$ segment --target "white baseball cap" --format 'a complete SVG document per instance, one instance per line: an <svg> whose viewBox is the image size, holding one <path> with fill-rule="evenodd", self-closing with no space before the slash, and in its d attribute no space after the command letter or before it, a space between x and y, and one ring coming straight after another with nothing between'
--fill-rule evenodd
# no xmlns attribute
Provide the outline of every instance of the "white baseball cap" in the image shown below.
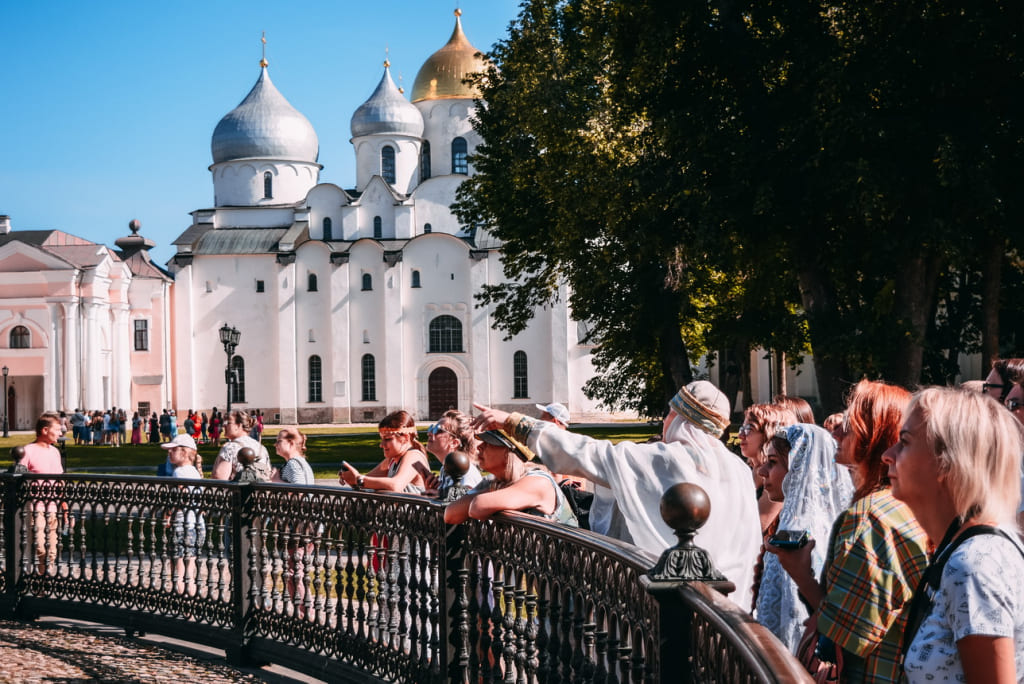
<svg viewBox="0 0 1024 684"><path fill-rule="evenodd" d="M535 404L536 408L551 415L555 420L568 427L570 420L570 414L568 409L561 403L552 403L547 405Z"/></svg>
<svg viewBox="0 0 1024 684"><path fill-rule="evenodd" d="M171 441L160 445L164 449L171 449L178 446L189 448L193 450L197 450L197 446L192 436L187 434L179 434Z"/></svg>

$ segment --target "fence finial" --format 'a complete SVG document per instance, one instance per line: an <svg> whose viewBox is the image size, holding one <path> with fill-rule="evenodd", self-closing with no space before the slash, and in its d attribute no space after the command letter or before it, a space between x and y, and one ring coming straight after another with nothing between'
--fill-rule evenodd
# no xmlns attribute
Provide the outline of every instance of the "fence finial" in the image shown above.
<svg viewBox="0 0 1024 684"><path fill-rule="evenodd" d="M732 592L736 588L715 566L708 552L692 543L698 529L706 523L711 509L710 499L704 489L692 483L679 483L666 490L660 502L660 511L663 519L674 531L680 542L675 546L666 550L657 563L648 573L649 579L667 581L701 581L715 584L715 588L724 593Z"/></svg>

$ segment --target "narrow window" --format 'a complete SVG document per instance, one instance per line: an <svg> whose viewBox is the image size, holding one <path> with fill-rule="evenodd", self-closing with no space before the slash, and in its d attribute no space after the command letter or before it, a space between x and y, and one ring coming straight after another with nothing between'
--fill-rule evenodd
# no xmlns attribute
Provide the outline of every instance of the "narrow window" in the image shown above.
<svg viewBox="0 0 1024 684"><path fill-rule="evenodd" d="M134 320L134 347L135 351L147 351L149 348L148 333L148 320Z"/></svg>
<svg viewBox="0 0 1024 684"><path fill-rule="evenodd" d="M322 222L323 240L328 241L333 240L332 221L329 217L325 217Z"/></svg>
<svg viewBox="0 0 1024 684"><path fill-rule="evenodd" d="M431 177L431 158L430 145L429 141L424 141L422 144L420 154L420 182L427 180Z"/></svg>
<svg viewBox="0 0 1024 684"><path fill-rule="evenodd" d="M307 291L312 292L318 291L317 282L317 277L315 273L309 273L307 281Z"/></svg>
<svg viewBox="0 0 1024 684"><path fill-rule="evenodd" d="M364 273L362 276L362 291L372 291L372 275L368 273Z"/></svg>
<svg viewBox="0 0 1024 684"><path fill-rule="evenodd" d="M395 160L395 151L393 147L389 146L384 146L381 151L381 176L387 183L392 184L396 183Z"/></svg>
<svg viewBox="0 0 1024 684"><path fill-rule="evenodd" d="M265 290L264 280L256 280L256 292L259 293L263 293Z"/></svg>
<svg viewBox="0 0 1024 684"><path fill-rule="evenodd" d="M467 144L464 138L458 137L453 140L451 145L452 159L452 173L457 174L468 175Z"/></svg>
<svg viewBox="0 0 1024 684"><path fill-rule="evenodd" d="M308 402L322 402L322 382L321 359L318 355L313 355L309 357L309 373Z"/></svg>
<svg viewBox="0 0 1024 684"><path fill-rule="evenodd" d="M441 315L432 319L429 325L429 343L428 352L433 353L455 353L463 351L462 340L462 323L456 318L449 315Z"/></svg>
<svg viewBox="0 0 1024 684"><path fill-rule="evenodd" d="M528 398L528 385L527 356L524 351L516 351L513 356L513 383L514 389L513 394L513 398L520 399Z"/></svg>
<svg viewBox="0 0 1024 684"><path fill-rule="evenodd" d="M411 276L412 281L411 286L413 288L421 288L420 275L420 270L413 270Z"/></svg>
<svg viewBox="0 0 1024 684"><path fill-rule="evenodd" d="M271 199L273 196L272 189L273 191L273 177L270 171L265 172L263 177L264 183L264 199Z"/></svg>
<svg viewBox="0 0 1024 684"><path fill-rule="evenodd" d="M232 360L233 379L232 390L232 403L245 403L245 368L244 359L240 356L235 355Z"/></svg>
<svg viewBox="0 0 1024 684"><path fill-rule="evenodd" d="M424 226L424 233L431 233L432 231L432 225L429 223L425 223Z"/></svg>
<svg viewBox="0 0 1024 684"><path fill-rule="evenodd" d="M373 237L376 239L382 239L382 220L380 216L375 216L373 220Z"/></svg>
<svg viewBox="0 0 1024 684"><path fill-rule="evenodd" d="M376 401L375 378L375 360L373 355L369 354L364 354L361 361L362 401Z"/></svg>
<svg viewBox="0 0 1024 684"><path fill-rule="evenodd" d="M11 330L9 337L9 347L13 349L25 349L30 348L30 334L28 328L24 326L18 325Z"/></svg>

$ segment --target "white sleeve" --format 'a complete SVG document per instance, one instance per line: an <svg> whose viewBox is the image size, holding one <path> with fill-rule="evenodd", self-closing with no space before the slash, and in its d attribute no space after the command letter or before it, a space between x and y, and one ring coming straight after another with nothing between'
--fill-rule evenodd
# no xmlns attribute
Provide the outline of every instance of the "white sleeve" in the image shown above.
<svg viewBox="0 0 1024 684"><path fill-rule="evenodd" d="M597 440L590 437L544 425L531 431L527 444L538 456L543 463L555 473L585 478L599 485L608 486L613 461L627 458L625 442L615 446L607 440Z"/></svg>
<svg viewBox="0 0 1024 684"><path fill-rule="evenodd" d="M1024 582L1024 559L1010 540L994 535L980 535L967 541L951 556L943 573L941 591L947 594L954 642L971 635L1014 638L1014 617L1024 606L1016 605L1019 594L1018 589Z"/></svg>

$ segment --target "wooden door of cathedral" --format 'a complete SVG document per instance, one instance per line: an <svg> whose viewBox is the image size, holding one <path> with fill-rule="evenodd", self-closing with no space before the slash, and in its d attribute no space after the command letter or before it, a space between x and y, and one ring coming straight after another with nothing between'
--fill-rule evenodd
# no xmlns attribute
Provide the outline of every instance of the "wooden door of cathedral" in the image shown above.
<svg viewBox="0 0 1024 684"><path fill-rule="evenodd" d="M428 420L438 420L446 410L457 408L458 404L458 380L456 374L448 367L439 367L430 373L428 380Z"/></svg>

